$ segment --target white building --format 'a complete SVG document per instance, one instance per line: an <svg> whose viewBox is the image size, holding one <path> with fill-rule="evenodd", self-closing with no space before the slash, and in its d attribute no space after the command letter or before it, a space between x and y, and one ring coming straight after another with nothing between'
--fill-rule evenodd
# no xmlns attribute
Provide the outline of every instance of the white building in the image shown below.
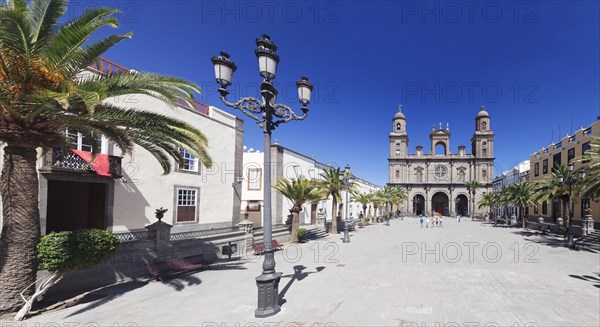
<svg viewBox="0 0 600 327"><path fill-rule="evenodd" d="M172 108L160 101L149 96L136 94L110 100L120 106L143 109L185 121L200 130L208 138L208 152L215 164L209 169L199 164L198 160L181 149L186 161L182 167L172 162L174 168L170 174L163 175L163 169L155 158L140 146L136 146L132 154L121 157L121 151L102 136L97 136L102 145L101 153L108 155L110 170L109 176L101 176L87 165L83 159L73 152L65 153L51 149L42 155L41 149L38 163L40 187L40 213L42 233L83 228L98 228L116 232L143 230L145 226L156 221L154 210L161 207L168 209L162 221L173 225L172 233L231 226L239 222L241 166L235 163L242 162L243 130L243 121L217 108L196 102L193 109L183 105ZM73 139L73 149L85 152L91 151L90 142L77 132L66 130L67 135ZM101 64L81 74L97 74L110 69L127 70L104 59Z"/></svg>
<svg viewBox="0 0 600 327"><path fill-rule="evenodd" d="M243 155L243 173L244 179L242 189L241 214L248 213L248 219L253 220L255 228L262 226L263 185L264 153L249 148ZM281 177L292 178L304 177L308 179L318 179L321 173L327 169L329 165L318 162L315 158L302 154L276 143L271 146L272 166L272 185ZM316 224L317 215L322 214L326 215L326 220L331 221L332 215L332 200L330 196L328 199L312 204L305 205L300 213L300 224ZM291 202L278 192L272 189L272 218L273 224L285 224L290 216ZM353 175L355 183L359 191L366 192L375 191L381 187ZM351 218L357 218L362 209L362 204L350 201L347 215ZM339 212L340 216L344 218L345 210L343 206L346 200L346 191L342 191ZM349 194L347 199L352 200Z"/></svg>
<svg viewBox="0 0 600 327"><path fill-rule="evenodd" d="M493 184L493 192L499 192L503 189L513 184L519 183L529 170L530 168L530 160L525 160L505 171L501 174L495 177ZM495 209L496 216L502 217L506 215L510 217L513 213L518 216L518 208L517 208L510 205L506 207L499 207Z"/></svg>

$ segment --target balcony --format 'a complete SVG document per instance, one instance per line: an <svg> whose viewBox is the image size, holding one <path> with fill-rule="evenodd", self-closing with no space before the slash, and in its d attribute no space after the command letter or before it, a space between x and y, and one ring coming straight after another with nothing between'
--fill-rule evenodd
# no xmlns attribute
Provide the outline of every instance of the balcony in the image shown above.
<svg viewBox="0 0 600 327"><path fill-rule="evenodd" d="M60 171L71 172L76 172L92 174L97 174L90 164L76 154L70 151L65 153L60 148L54 148L44 154L41 171L56 172ZM121 163L122 157L109 155L108 158L109 171L112 178L117 179L123 177Z"/></svg>
<svg viewBox="0 0 600 327"><path fill-rule="evenodd" d="M107 59L100 57L93 62L93 63L89 65L90 68L103 73L108 74L128 74L134 70L126 68ZM175 102L180 106L189 110L208 116L209 114L209 106L195 99L191 101L191 105L180 99L177 99Z"/></svg>

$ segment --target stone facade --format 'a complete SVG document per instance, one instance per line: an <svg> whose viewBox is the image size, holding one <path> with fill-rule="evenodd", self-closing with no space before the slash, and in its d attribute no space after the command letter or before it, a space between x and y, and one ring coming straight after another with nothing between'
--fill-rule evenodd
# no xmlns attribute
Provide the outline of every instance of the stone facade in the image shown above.
<svg viewBox="0 0 600 327"><path fill-rule="evenodd" d="M589 149L593 137L600 137L600 115L588 128L581 127L570 135L568 134L557 142L542 148L538 151L531 154L530 159L529 181L534 182L539 182L551 175L554 168L560 165L566 165L574 159L580 157ZM562 206L559 199L554 199L530 208L529 213L536 218L542 216L547 222L555 222L560 217L564 218L562 211ZM573 216L576 221L580 221L585 214L585 210L590 208L592 217L596 223L600 223L600 200L587 198L579 199L575 198L573 201ZM583 167L589 166L589 162L584 162L573 160L575 171Z"/></svg>
<svg viewBox="0 0 600 327"><path fill-rule="evenodd" d="M453 153L450 146L451 131L447 123L445 127L440 123L438 127L434 125L430 133L431 147L430 152L425 153L420 145L416 147L416 153L408 154L408 144L409 136L406 129L407 119L400 107L392 120L392 128L389 138L390 151L389 158L389 174L388 185L396 185L406 188L409 194L408 201L400 208L404 213L422 215L438 215L453 216L459 214L465 216L474 211L470 208L475 207L474 214L482 214L486 211L477 209L477 203L484 192L491 191L492 176L494 164L494 133L490 128L490 116L483 106L475 118L475 131L471 139L471 154L466 153L466 146L458 146L458 153ZM476 190L475 196L468 190L465 183L476 180L485 186Z"/></svg>

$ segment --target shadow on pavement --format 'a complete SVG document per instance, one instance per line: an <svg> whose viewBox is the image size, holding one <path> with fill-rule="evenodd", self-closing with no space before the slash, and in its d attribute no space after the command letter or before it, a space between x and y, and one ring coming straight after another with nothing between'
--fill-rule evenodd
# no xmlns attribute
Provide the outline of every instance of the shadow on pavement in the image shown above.
<svg viewBox="0 0 600 327"><path fill-rule="evenodd" d="M91 304L80 309L68 315L66 318L72 317L85 312L92 310L105 304L119 297L128 292L133 291L142 287L148 284L147 282L134 281L136 282L132 282L116 284L101 288L90 293L85 297L89 296L90 301L86 301L84 296L84 303L91 302ZM82 304L80 301L76 304ZM97 298L102 297L99 299Z"/></svg>
<svg viewBox="0 0 600 327"><path fill-rule="evenodd" d="M282 278L291 278L289 282L286 285L281 291L278 296L279 304L282 305L287 302L285 299L285 295L295 281L301 281L307 277L308 275L320 272L326 268L323 266L316 267L316 271L312 272L303 272L303 270L307 268L303 265L297 265L293 267L294 271L294 274L283 275Z"/></svg>
<svg viewBox="0 0 600 327"><path fill-rule="evenodd" d="M584 281L595 283L593 286L597 288L600 288L600 278L588 275L581 275L583 276L575 275L569 275L570 277Z"/></svg>

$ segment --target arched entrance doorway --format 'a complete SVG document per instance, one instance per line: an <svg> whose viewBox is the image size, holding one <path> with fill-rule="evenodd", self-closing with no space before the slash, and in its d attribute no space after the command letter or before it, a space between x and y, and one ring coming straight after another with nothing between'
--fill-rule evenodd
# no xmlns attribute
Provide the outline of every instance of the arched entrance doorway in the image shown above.
<svg viewBox="0 0 600 327"><path fill-rule="evenodd" d="M468 199L466 195L462 194L461 194L457 196L456 200L456 214L459 215L464 216L468 216Z"/></svg>
<svg viewBox="0 0 600 327"><path fill-rule="evenodd" d="M448 216L449 214L449 201L448 197L445 193L441 192L438 192L433 195L432 200L432 212L433 210L435 216L441 216L443 215Z"/></svg>
<svg viewBox="0 0 600 327"><path fill-rule="evenodd" d="M413 212L416 216L425 214L425 199L423 195L418 194L414 196L413 201Z"/></svg>

